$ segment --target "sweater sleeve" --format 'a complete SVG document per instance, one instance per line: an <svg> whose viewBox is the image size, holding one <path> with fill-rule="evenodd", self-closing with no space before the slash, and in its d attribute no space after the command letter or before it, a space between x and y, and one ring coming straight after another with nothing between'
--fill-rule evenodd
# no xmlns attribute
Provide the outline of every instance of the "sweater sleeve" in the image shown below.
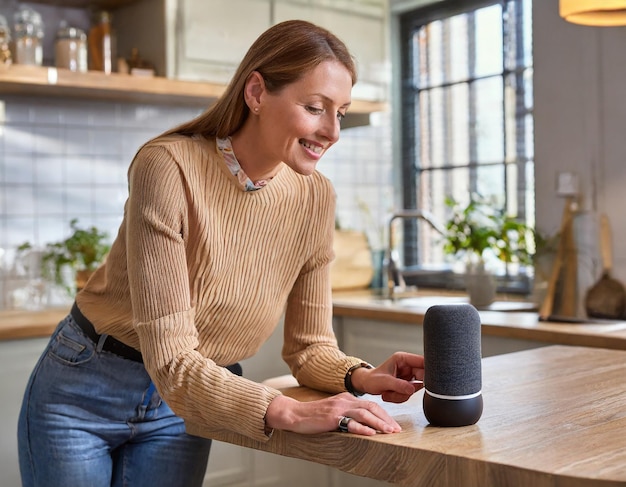
<svg viewBox="0 0 626 487"><path fill-rule="evenodd" d="M308 259L296 281L289 296L285 316L285 337L283 349L283 358L300 384L312 388L332 393L346 392L344 380L349 368L363 361L359 358L348 356L339 349L332 325L332 294L330 276L330 265L334 257L333 248L334 222L334 192L328 187L330 204L322 205L326 214L321 228L317 228L311 233L319 240L314 254ZM321 211L318 207L315 212Z"/></svg>
<svg viewBox="0 0 626 487"><path fill-rule="evenodd" d="M260 441L266 441L264 416L269 404L280 392L235 375L198 352L198 336L190 293L186 251L188 199L190 195L182 172L167 149L157 146L145 146L137 155L129 171L130 190L127 205L127 228L128 270L135 329L138 335L145 366L162 397L176 414L202 430L223 429L235 431Z"/></svg>

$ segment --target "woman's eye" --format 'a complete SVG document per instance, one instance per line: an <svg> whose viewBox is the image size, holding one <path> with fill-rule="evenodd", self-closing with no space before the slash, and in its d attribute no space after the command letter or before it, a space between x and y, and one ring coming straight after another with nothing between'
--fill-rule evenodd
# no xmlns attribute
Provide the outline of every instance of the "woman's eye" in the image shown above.
<svg viewBox="0 0 626 487"><path fill-rule="evenodd" d="M346 115L346 114L339 112L337 114L337 118L340 122L343 121Z"/></svg>
<svg viewBox="0 0 626 487"><path fill-rule="evenodd" d="M305 106L306 110L312 114L317 115L321 115L323 112L324 114L324 109L312 106Z"/></svg>

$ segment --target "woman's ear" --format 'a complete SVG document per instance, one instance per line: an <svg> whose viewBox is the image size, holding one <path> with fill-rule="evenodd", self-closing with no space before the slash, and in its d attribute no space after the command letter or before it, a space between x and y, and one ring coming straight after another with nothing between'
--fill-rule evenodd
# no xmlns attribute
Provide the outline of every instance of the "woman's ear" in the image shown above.
<svg viewBox="0 0 626 487"><path fill-rule="evenodd" d="M244 91L244 96L246 103L251 111L258 111L261 101L262 94L265 92L265 83L261 74L257 71L253 71L247 78Z"/></svg>

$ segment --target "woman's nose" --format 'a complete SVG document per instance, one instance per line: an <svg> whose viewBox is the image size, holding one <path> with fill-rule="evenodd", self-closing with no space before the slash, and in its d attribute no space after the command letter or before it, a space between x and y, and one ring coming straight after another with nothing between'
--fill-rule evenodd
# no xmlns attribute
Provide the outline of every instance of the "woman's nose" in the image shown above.
<svg viewBox="0 0 626 487"><path fill-rule="evenodd" d="M335 143L339 139L340 131L340 122L339 118L335 115L329 113L324 119L322 129L322 134L326 138L332 143Z"/></svg>

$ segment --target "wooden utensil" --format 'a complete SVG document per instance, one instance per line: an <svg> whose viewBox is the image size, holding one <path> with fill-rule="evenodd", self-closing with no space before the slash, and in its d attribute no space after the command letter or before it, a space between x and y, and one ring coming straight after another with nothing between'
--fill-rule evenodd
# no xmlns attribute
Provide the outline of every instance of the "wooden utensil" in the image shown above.
<svg viewBox="0 0 626 487"><path fill-rule="evenodd" d="M602 215L600 223L600 249L603 266L603 272L600 278L587 292L585 300L586 310L589 317L616 319L622 317L626 306L626 292L622 284L610 275L612 267L612 238L610 225L607 215Z"/></svg>
<svg viewBox="0 0 626 487"><path fill-rule="evenodd" d="M564 262L565 258L565 246L566 244L564 236L567 232L567 229L571 227L572 219L572 202L569 198L565 203L559 234L560 234L559 241L548 284L545 296L539 309L539 319L544 321L549 320L553 313L556 294L557 294L557 286Z"/></svg>
<svg viewBox="0 0 626 487"><path fill-rule="evenodd" d="M579 307L578 288L578 255L574 233L574 215L571 211L567 220L565 227L561 236L562 242L563 267L560 276L560 280L561 284L560 288L558 314L561 316L573 318L577 316L577 311ZM581 312L582 315L582 306L580 306ZM555 314L555 309L552 313Z"/></svg>

